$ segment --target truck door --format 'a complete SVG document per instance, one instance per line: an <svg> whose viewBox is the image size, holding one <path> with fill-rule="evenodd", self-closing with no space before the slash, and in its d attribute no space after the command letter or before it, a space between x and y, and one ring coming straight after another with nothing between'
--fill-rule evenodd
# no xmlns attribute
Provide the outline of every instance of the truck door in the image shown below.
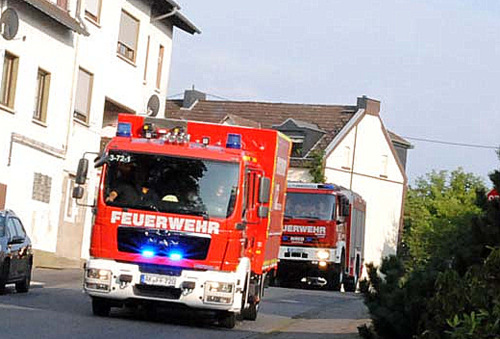
<svg viewBox="0 0 500 339"><path fill-rule="evenodd" d="M261 171L251 170L247 170L245 181L246 192L245 197L245 204L243 214L243 219L245 220L247 227L246 226L247 240L245 248L247 254L251 259L253 256L253 250L255 246L255 240L258 226L260 222L260 219L258 215L258 187L259 179L262 175Z"/></svg>

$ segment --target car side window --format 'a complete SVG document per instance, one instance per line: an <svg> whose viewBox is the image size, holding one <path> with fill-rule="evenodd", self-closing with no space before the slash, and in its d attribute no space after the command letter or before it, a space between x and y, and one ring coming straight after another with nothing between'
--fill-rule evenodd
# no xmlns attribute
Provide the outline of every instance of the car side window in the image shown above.
<svg viewBox="0 0 500 339"><path fill-rule="evenodd" d="M14 221L14 226L16 230L16 234L21 237L25 238L26 237L26 233L25 232L22 224L19 219L15 218L11 219Z"/></svg>
<svg viewBox="0 0 500 339"><path fill-rule="evenodd" d="M5 223L6 219L5 216L0 215L0 237L4 237L5 235Z"/></svg>
<svg viewBox="0 0 500 339"><path fill-rule="evenodd" d="M14 219L12 218L8 218L7 221L7 235L9 239L11 239L15 236L17 235L16 228L15 229Z"/></svg>

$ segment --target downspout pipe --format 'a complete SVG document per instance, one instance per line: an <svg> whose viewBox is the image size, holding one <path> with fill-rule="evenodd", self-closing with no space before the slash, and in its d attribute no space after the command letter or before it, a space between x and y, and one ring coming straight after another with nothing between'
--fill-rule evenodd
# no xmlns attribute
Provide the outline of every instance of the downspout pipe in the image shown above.
<svg viewBox="0 0 500 339"><path fill-rule="evenodd" d="M75 17L86 33L86 34L84 33L85 36L89 36L88 30L82 18L81 17L81 0L77 0L76 8L75 13Z"/></svg>
<svg viewBox="0 0 500 339"><path fill-rule="evenodd" d="M172 11L168 12L170 13L163 14L151 19L151 22L155 22L170 17L174 15L178 12L179 8L180 7L173 7Z"/></svg>

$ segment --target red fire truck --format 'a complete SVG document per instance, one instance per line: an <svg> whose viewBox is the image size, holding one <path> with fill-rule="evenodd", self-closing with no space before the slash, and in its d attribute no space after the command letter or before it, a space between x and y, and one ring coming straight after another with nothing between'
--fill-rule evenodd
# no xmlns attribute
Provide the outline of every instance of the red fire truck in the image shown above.
<svg viewBox="0 0 500 339"><path fill-rule="evenodd" d="M277 131L202 123L170 120L119 114L117 133L96 161L96 167L103 166L94 209L94 220L91 236L90 257L85 266L84 289L91 297L93 314L107 317L111 308L138 304L150 311L161 305L171 307L182 306L215 311L220 326L234 328L236 316L255 321L262 295L266 274L276 267L282 229L287 174L291 142ZM73 197L79 200L83 195L83 186L88 170L88 161L85 157L80 160Z"/></svg>
<svg viewBox="0 0 500 339"><path fill-rule="evenodd" d="M354 291L362 269L364 254L365 215L366 205L364 201L358 194L339 186L330 184L302 183L288 182L286 206L278 269L274 282L279 285L302 284L320 286L333 290L339 290L343 283L345 291Z"/></svg>

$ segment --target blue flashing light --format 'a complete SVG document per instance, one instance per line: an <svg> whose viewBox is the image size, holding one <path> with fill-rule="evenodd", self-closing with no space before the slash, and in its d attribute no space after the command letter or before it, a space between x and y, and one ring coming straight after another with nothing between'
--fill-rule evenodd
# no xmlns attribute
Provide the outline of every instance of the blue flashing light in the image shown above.
<svg viewBox="0 0 500 339"><path fill-rule="evenodd" d="M119 122L117 128L116 136L123 137L131 137L132 133L131 132L132 127L131 123L123 122Z"/></svg>
<svg viewBox="0 0 500 339"><path fill-rule="evenodd" d="M147 258L150 258L155 256L155 252L151 249L144 249L143 251L142 249L141 255Z"/></svg>
<svg viewBox="0 0 500 339"><path fill-rule="evenodd" d="M283 236L282 239L282 241L289 241L289 237L287 236Z"/></svg>
<svg viewBox="0 0 500 339"><path fill-rule="evenodd" d="M183 257L182 253L178 252L172 252L169 254L169 258L174 261L178 261L182 259Z"/></svg>
<svg viewBox="0 0 500 339"><path fill-rule="evenodd" d="M335 185L331 184L324 184L319 186L321 187L319 188L334 189L335 189Z"/></svg>
<svg viewBox="0 0 500 339"><path fill-rule="evenodd" d="M306 240L306 242L312 242L313 240L313 238L311 237L307 237Z"/></svg>
<svg viewBox="0 0 500 339"><path fill-rule="evenodd" d="M241 134L235 134L229 133L227 137L226 148L241 149Z"/></svg>

